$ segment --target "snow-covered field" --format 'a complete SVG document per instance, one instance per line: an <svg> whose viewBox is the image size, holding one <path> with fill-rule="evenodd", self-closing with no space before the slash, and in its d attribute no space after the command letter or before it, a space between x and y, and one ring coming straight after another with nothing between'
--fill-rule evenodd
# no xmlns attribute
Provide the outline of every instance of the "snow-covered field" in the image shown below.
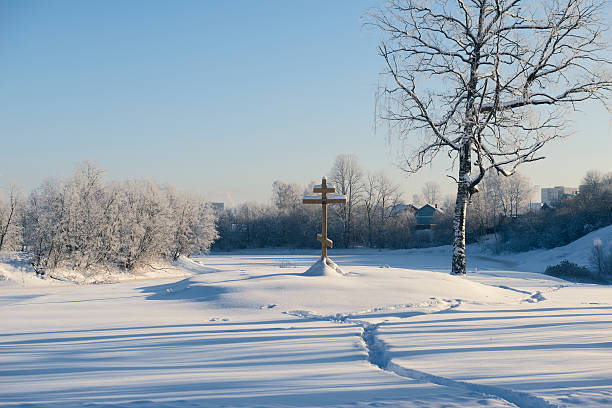
<svg viewBox="0 0 612 408"><path fill-rule="evenodd" d="M584 260L595 236L588 236L567 247L518 255L493 256L471 247L468 257L470 274L466 277L449 276L449 247L402 251L332 250L330 255L347 275L302 276L318 257L314 251L253 251L183 260L173 271L110 284L78 284L36 278L16 260L0 265L0 327L0 406L89 407L113 406L130 407L293 407L477 407L612 406L612 287L566 282L537 273L561 256ZM610 242L611 227L597 231L603 242Z"/></svg>

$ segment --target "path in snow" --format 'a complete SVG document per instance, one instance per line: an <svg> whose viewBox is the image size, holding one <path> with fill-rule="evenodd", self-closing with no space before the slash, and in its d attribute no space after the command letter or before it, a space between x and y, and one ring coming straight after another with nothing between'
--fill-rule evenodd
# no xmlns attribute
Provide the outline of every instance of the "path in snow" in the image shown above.
<svg viewBox="0 0 612 408"><path fill-rule="evenodd" d="M517 391L501 387L475 383L447 378L402 366L392 361L393 355L389 353L387 344L378 336L378 328L385 323L372 324L366 321L358 320L346 315L316 316L305 311L294 311L287 314L310 319L317 319L345 324L351 323L361 327L361 336L364 347L368 354L368 361L382 370L388 371L402 377L422 382L435 384L451 388L455 393L468 392L480 394L484 400L491 399L497 399L519 407L548 408L557 407L556 403L552 404L543 399L525 392ZM460 303L458 303L436 313L444 313L458 307ZM417 315L426 313L418 313Z"/></svg>

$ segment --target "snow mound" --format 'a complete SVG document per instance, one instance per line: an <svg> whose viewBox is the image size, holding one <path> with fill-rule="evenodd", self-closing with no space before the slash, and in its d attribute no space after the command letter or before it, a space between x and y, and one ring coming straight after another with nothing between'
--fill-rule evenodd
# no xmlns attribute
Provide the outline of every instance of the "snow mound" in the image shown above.
<svg viewBox="0 0 612 408"><path fill-rule="evenodd" d="M57 280L70 282L80 284L106 284L127 281L158 279L171 279L184 277L188 277L192 275L189 271L166 262L160 262L152 264L147 264L133 271L128 271L113 267L109 268L98 266L85 270L81 269L57 268L47 272L48 276Z"/></svg>
<svg viewBox="0 0 612 408"><path fill-rule="evenodd" d="M334 263L331 259L327 258L321 258L311 266L307 271L302 274L304 276L342 276L346 275L338 265Z"/></svg>

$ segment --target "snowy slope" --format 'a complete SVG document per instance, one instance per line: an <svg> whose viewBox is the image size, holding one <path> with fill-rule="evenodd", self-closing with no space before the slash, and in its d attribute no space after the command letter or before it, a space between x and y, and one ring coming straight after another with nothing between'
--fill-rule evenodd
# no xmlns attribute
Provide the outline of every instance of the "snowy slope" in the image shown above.
<svg viewBox="0 0 612 408"><path fill-rule="evenodd" d="M550 265L555 265L566 259L571 262L584 266L588 266L594 241L599 239L606 246L612 244L612 226L608 226L594 231L571 243L565 246L560 247L547 250L543 249L535 250L524 253L501 256L500 258L515 262L517 269L538 272L542 272Z"/></svg>

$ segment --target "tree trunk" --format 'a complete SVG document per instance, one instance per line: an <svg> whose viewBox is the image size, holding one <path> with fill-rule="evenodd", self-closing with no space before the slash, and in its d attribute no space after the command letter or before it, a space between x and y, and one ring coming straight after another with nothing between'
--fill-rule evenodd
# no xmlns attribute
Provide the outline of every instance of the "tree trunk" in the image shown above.
<svg viewBox="0 0 612 408"><path fill-rule="evenodd" d="M467 207L470 197L470 193L469 189L470 185L471 162L470 157L470 144L466 143L461 149L460 154L459 181L453 220L453 229L454 233L452 261L452 274L466 274L466 221Z"/></svg>
<svg viewBox="0 0 612 408"><path fill-rule="evenodd" d="M453 222L454 237L453 242L452 267L452 274L466 274L465 235L466 229L466 225L465 221L469 196L468 190L464 183L459 183L454 213Z"/></svg>

